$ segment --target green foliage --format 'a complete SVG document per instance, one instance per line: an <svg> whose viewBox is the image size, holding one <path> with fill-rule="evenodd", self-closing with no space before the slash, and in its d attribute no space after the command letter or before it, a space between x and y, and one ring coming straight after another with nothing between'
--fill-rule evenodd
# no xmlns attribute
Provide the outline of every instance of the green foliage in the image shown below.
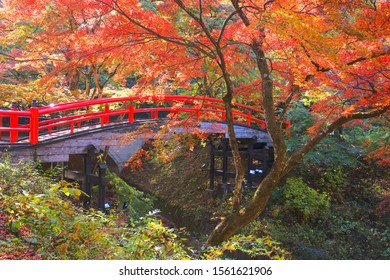
<svg viewBox="0 0 390 280"><path fill-rule="evenodd" d="M329 196L325 193L319 193L315 190L311 188L305 183L303 182L302 178L289 178L283 188L283 197L285 201L285 207L284 209L287 213L290 212L288 215L292 215L300 220L304 222L315 220L319 218L324 215L328 211L330 206L329 201Z"/></svg>
<svg viewBox="0 0 390 280"><path fill-rule="evenodd" d="M220 246L216 247L210 247L205 250L203 258L208 259L227 259L231 258L235 259L239 258L250 259L273 259L278 260L289 259L290 257L289 253L285 250L280 247L280 243L272 240L270 236L265 236L261 238L257 238L251 235L246 236L242 235L236 235L231 238L227 241L223 242Z"/></svg>
<svg viewBox="0 0 390 280"><path fill-rule="evenodd" d="M357 124L337 130L334 134L327 137L310 152L306 155L303 161L304 165L313 165L331 168L343 167L354 168L362 166L364 161L370 157L385 162L381 155L376 155L375 151L382 147L388 145L390 137L390 131L388 128L388 124L380 121L375 121L369 128L365 129L363 124ZM308 138L307 133L307 129L314 124L314 119L311 117L309 109L299 102L290 110L288 118L292 121L293 125L291 128L291 138L287 140L288 152L296 151ZM382 155L384 158L386 155Z"/></svg>
<svg viewBox="0 0 390 280"><path fill-rule="evenodd" d="M388 216L381 204L386 198L388 191L388 172L380 167L366 166L355 168L337 168L331 167L327 168L310 165L303 165L294 176L303 176L308 185L319 192L326 192L331 199L329 207L318 217L304 221L297 210L287 212L286 208L288 204L285 200L285 187L280 186L275 190L264 217L252 228L251 232L257 231L263 235L270 235L292 254L293 259L389 259L390 234L388 229L390 225ZM296 203L306 203L304 199Z"/></svg>
<svg viewBox="0 0 390 280"><path fill-rule="evenodd" d="M334 167L335 168L339 166L348 167L357 167L362 164L360 161L361 157L362 149L357 148L347 142L338 140L336 136L328 136L313 150L307 154L304 160L305 163L320 166Z"/></svg>
<svg viewBox="0 0 390 280"><path fill-rule="evenodd" d="M186 259L190 259L190 257L184 248L181 243L184 240L176 233L174 229L169 229L163 226L161 221L160 221L150 216L144 218L137 222L130 228L121 235L120 245L124 252L127 259L142 259L146 260L157 259L163 260L174 259L178 259L182 260Z"/></svg>
<svg viewBox="0 0 390 280"><path fill-rule="evenodd" d="M7 247L4 242L0 242L0 250L7 250L10 241L15 247L19 247L20 241L28 244L45 259L182 259L187 258L186 252L183 248L180 238L170 229L166 229L160 222L150 217L128 227L118 226L118 216L113 213L106 215L92 209L87 211L76 206L72 201L76 201L81 193L77 186L63 181L56 183L51 179L41 176L35 168L35 164L13 164L7 160L0 164L0 210L8 214L8 229L15 237L8 240ZM20 234L23 229L24 235Z"/></svg>
<svg viewBox="0 0 390 280"><path fill-rule="evenodd" d="M114 194L119 205L117 206L121 209L124 203L128 203L128 206L126 207L126 211L131 218L132 219L137 219L143 216L149 212L153 210L153 199L149 196L137 190L129 185L117 175L113 173L108 171L107 173L108 185L113 186L115 190Z"/></svg>
<svg viewBox="0 0 390 280"><path fill-rule="evenodd" d="M52 166L49 168L42 163L41 163L36 166L36 169L42 177L50 178L54 180L56 180L60 179L62 174L64 170L64 167L57 164Z"/></svg>
<svg viewBox="0 0 390 280"><path fill-rule="evenodd" d="M293 104L296 106L291 107L288 114L288 118L294 125L291 126L291 137L288 142L290 150L295 150L295 146L303 143L307 138L306 134L306 130L313 125L315 122L311 116L309 111L307 107L303 104L299 102Z"/></svg>
<svg viewBox="0 0 390 280"><path fill-rule="evenodd" d="M325 221L315 226L311 225L301 225L297 224L291 227L283 229L284 235L289 236L290 240L294 239L291 249L296 254L300 254L309 258L319 258L312 252L322 252L323 257L330 259L389 259L388 250L390 242L390 231L384 227L372 224L365 219L359 219L353 218L343 213L334 213Z"/></svg>
<svg viewBox="0 0 390 280"><path fill-rule="evenodd" d="M389 164L389 158L388 154L390 139L390 132L388 120L384 119L378 119L380 120L371 121L371 125L367 128L362 128L364 127L356 125L354 126L345 128L344 131L347 132L343 134L343 138L347 141L358 147L361 147L362 151L362 155L364 159L369 161L374 160L380 164L384 166Z"/></svg>
<svg viewBox="0 0 390 280"><path fill-rule="evenodd" d="M344 130L342 136L339 135L339 131L335 132L335 135L326 137L315 148L305 156L303 163L307 165L312 165L332 167L335 168L339 166L350 167L355 167L359 166L362 152L362 148L355 145L355 142L350 141L354 136L354 132L350 130ZM312 117L308 108L301 103L296 103L295 106L289 112L288 118L293 124L291 128L291 137L287 141L288 151L291 153L295 151L304 143L308 140L307 129L313 125L315 121Z"/></svg>
<svg viewBox="0 0 390 280"><path fill-rule="evenodd" d="M346 191L345 190L348 185L348 181L345 176L345 174L343 168L339 167L338 168L332 169L329 168L324 171L318 181L318 185L321 190L326 192L327 193L331 194L331 198L339 198L342 191Z"/></svg>

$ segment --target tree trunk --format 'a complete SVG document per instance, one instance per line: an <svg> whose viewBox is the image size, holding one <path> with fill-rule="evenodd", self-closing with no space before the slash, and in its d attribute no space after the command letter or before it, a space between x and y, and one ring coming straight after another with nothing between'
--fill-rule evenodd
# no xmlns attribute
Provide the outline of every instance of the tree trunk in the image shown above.
<svg viewBox="0 0 390 280"><path fill-rule="evenodd" d="M76 100L80 100L79 91L78 85L79 83L80 76L78 71L76 70L78 69L73 69L68 73L69 77L68 83L69 89L71 93L76 99Z"/></svg>
<svg viewBox="0 0 390 280"><path fill-rule="evenodd" d="M103 95L103 89L100 83L100 77L101 79L100 70L101 66L97 65L93 65L92 67L93 71L93 75L95 86L95 90L93 95L97 94L98 99L101 99Z"/></svg>
<svg viewBox="0 0 390 280"><path fill-rule="evenodd" d="M265 208L269 199L282 176L284 163L279 163L271 169L270 173L267 176L260 184L256 192L251 201L250 201L242 208L238 212L234 212L219 223L210 235L207 241L208 245L216 246L225 241L241 229L259 216Z"/></svg>
<svg viewBox="0 0 390 280"><path fill-rule="evenodd" d="M253 52L256 56L256 60L259 71L262 78L262 102L268 131L272 140L274 147L275 161L270 172L259 185L251 201L239 210L237 195L241 195L241 189L235 188L233 210L230 215L217 225L207 240L207 244L212 245L217 245L226 240L262 213L269 199L284 173L286 162L286 147L280 122L276 119L275 115L273 95L273 83L270 76L270 71L262 48L261 41L252 43ZM237 141L229 141L233 144L237 145ZM230 120L227 119L228 125ZM237 175L239 170L236 169ZM229 108L225 106L227 110Z"/></svg>
<svg viewBox="0 0 390 280"><path fill-rule="evenodd" d="M242 184L244 180L245 173L241 158L234 128L233 116L232 111L231 98L229 98L229 95L226 95L224 99L225 108L226 112L226 122L228 127L229 143L232 151L233 159L234 164L236 173L235 180L234 192L233 197L233 205L232 212L235 213L238 211L241 203L242 195Z"/></svg>

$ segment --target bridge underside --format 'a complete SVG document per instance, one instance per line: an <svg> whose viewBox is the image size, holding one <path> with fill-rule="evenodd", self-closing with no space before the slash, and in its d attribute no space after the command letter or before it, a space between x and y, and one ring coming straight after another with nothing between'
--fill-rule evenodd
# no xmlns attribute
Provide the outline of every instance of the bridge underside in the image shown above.
<svg viewBox="0 0 390 280"><path fill-rule="evenodd" d="M88 146L92 145L98 150L104 150L106 146L110 146L108 157L108 163L111 171L120 173L128 159L142 147L147 139L154 139L153 133L141 134L131 140L126 141L124 135L130 132L133 132L150 121L148 121L138 121L132 124L126 122L108 125L104 127L89 128L77 131L71 135L61 132L53 132L50 136L46 135L40 136L40 142L36 145L30 145L25 143L9 146L0 143L0 150L3 152L8 151L12 156L14 162L31 160L49 163L56 162L69 162L69 155L80 154L86 154ZM203 122L198 127L192 128L174 128L170 133L200 132L212 134L223 134L227 139L227 125L223 123L217 123ZM266 132L250 127L242 125L235 125L235 129L237 138L252 138L256 137L258 143L264 143L268 146L273 146L269 136ZM160 120L156 126L158 127L164 123Z"/></svg>

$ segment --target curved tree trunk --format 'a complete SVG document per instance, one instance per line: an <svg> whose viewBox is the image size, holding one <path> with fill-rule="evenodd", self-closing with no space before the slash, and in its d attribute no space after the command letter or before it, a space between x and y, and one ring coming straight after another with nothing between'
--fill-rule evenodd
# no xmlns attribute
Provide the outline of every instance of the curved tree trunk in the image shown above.
<svg viewBox="0 0 390 280"><path fill-rule="evenodd" d="M217 245L231 237L235 233L261 214L274 190L284 174L286 162L286 148L281 123L275 117L273 94L273 83L270 76L270 72L265 55L262 49L262 44L261 40L252 44L252 50L256 56L256 60L259 71L262 78L262 102L268 131L272 140L274 146L275 162L270 172L259 185L251 201L243 207L239 208L239 201L233 204L233 210L230 215L223 220L214 230L208 238L207 243L211 245ZM234 200L238 193L237 188L235 190ZM237 141L230 142L237 145ZM227 120L228 124L230 120Z"/></svg>
<svg viewBox="0 0 390 280"><path fill-rule="evenodd" d="M210 235L206 243L213 246L218 245L229 238L260 215L265 208L270 197L271 197L272 193L282 177L284 163L279 163L278 165L273 167L268 175L261 183L251 201L249 202L237 212L232 213L216 226L216 227Z"/></svg>

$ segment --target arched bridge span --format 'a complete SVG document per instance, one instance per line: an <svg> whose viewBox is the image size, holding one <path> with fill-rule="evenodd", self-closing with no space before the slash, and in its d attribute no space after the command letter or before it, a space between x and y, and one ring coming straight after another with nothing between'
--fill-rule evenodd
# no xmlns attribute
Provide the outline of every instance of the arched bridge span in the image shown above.
<svg viewBox="0 0 390 280"><path fill-rule="evenodd" d="M129 156L143 144L143 140L139 139L127 144L118 143L112 135L133 131L148 120L158 122L168 119L193 119L198 120L198 131L209 133L226 133L225 112L222 99L191 96L171 95L170 96L146 97L136 96L120 98L109 98L74 102L38 107L35 100L30 109L21 111L14 104L12 110L0 110L0 148L10 150L16 159L34 159L46 162L57 162L66 161L69 154L83 153L89 144L99 148L105 145L114 146L110 151L110 155L120 171ZM234 103L233 117L238 138L257 137L259 142L264 142L272 145L266 130L263 111L244 104ZM286 121L287 129L290 124Z"/></svg>
<svg viewBox="0 0 390 280"><path fill-rule="evenodd" d="M110 98L81 101L38 107L35 100L29 110L19 111L15 103L10 110L0 110L0 139L3 143L8 142L12 144L17 143L28 143L33 145L39 143L45 134L50 134L56 130L67 130L69 134L73 134L75 129L91 125L93 121L98 122L102 128L116 118L126 119L129 123L133 123L141 115L150 114L150 119L159 119L161 116L173 118L180 117L190 117L198 119L224 121L225 119L225 112L222 99L194 96L170 95L168 96L135 96L119 98ZM266 130L266 124L264 120L264 112L257 108L243 104L238 103L234 103L233 116L235 123L242 124L264 130ZM151 105L146 108L138 107L142 103L148 103ZM28 121L24 124L19 121L24 118ZM28 135L28 139L19 136L21 134ZM4 119L8 119L8 124L4 124ZM289 122L285 124L289 127Z"/></svg>

